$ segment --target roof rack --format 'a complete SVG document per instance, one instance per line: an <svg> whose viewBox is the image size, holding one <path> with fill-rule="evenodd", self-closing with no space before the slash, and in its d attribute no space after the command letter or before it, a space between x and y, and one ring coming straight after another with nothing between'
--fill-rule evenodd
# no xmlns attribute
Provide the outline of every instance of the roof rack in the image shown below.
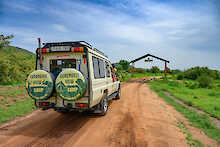
<svg viewBox="0 0 220 147"><path fill-rule="evenodd" d="M82 42L84 46L85 45L91 48L92 48L92 45L88 43L85 41L74 41L70 42L55 42L43 43L43 45L47 45L45 44L50 45L51 44L56 45L54 44L61 45L67 45L78 44L82 44Z"/></svg>
<svg viewBox="0 0 220 147"><path fill-rule="evenodd" d="M92 47L93 46L85 41L73 41L71 42L53 42L43 43L43 45L68 45L77 44L84 45L101 54L108 58L108 56L107 56L101 51L97 49Z"/></svg>
<svg viewBox="0 0 220 147"><path fill-rule="evenodd" d="M107 56L101 51L95 48L93 48L93 50L103 55L108 58L108 56Z"/></svg>

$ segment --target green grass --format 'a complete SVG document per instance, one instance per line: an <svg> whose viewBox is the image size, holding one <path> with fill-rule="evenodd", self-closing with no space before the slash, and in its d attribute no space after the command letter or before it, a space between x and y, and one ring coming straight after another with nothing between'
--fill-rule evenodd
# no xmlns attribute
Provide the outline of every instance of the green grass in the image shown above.
<svg viewBox="0 0 220 147"><path fill-rule="evenodd" d="M164 73L132 73L131 77L134 78L142 78L152 76L164 76Z"/></svg>
<svg viewBox="0 0 220 147"><path fill-rule="evenodd" d="M164 81L166 80L160 81L159 80L151 83L149 84L151 85L158 90L167 91L173 96L187 104L191 106L197 107L198 109L203 110L203 111L208 113L212 116L217 118L220 119L220 87L217 86L220 84L220 81L215 81L215 85L214 88L209 89L205 88L195 88L195 82L193 81L185 81L181 82L173 81Z"/></svg>
<svg viewBox="0 0 220 147"><path fill-rule="evenodd" d="M219 144L220 142L220 129L216 127L216 125L207 115L203 114L199 114L194 110L192 110L178 103L165 94L164 91L166 91L168 89L169 92L174 92L174 93L171 94L175 94L175 91L172 90L176 90L178 94L178 89L183 92L181 94L181 95L185 95L184 90L182 91L181 88L183 87L179 87L179 85L175 83L170 83L166 81L155 81L150 83L148 84L151 85L152 90L156 91L160 97L161 97L168 103L175 107L175 109L181 113L188 119L192 126L196 127L200 129L205 132L205 134L211 138L215 139ZM189 92L185 94L190 95L190 92L192 91L186 91ZM179 98L181 99L180 96Z"/></svg>
<svg viewBox="0 0 220 147"><path fill-rule="evenodd" d="M8 104L8 107L6 108L1 108L0 106L0 124L7 121L11 120L18 116L21 116L25 114L29 113L35 109L34 103L32 99L28 98L26 100L22 101L18 101L14 104Z"/></svg>
<svg viewBox="0 0 220 147"><path fill-rule="evenodd" d="M25 83L24 82L20 82L16 83L15 81L15 83L7 85L0 85L0 88L8 87L21 86L25 86Z"/></svg>
<svg viewBox="0 0 220 147"><path fill-rule="evenodd" d="M204 145L198 140L193 138L192 133L190 133L189 129L185 123L184 121L179 120L175 122L177 127L181 130L179 131L186 135L185 139L187 140L187 144L191 145L189 146L191 147L195 147L193 146L199 147L203 147Z"/></svg>
<svg viewBox="0 0 220 147"><path fill-rule="evenodd" d="M15 89L11 88L7 88L6 90L1 90L0 92L0 96L6 97L11 96L15 97L20 95L24 95L26 92L25 88L21 88L17 89L13 88Z"/></svg>
<svg viewBox="0 0 220 147"><path fill-rule="evenodd" d="M31 98L25 96L26 91L24 87L22 88L17 89L17 87L6 87L6 89L0 91L1 100L0 101L0 124L7 121L12 120L16 117L19 116L29 113L35 109L34 102ZM16 96L21 96L25 98L23 99L19 98Z"/></svg>

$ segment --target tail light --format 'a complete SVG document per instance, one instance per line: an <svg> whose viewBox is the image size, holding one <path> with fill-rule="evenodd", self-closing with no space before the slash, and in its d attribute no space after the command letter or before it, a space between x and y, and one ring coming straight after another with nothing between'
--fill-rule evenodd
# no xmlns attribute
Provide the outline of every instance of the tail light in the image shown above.
<svg viewBox="0 0 220 147"><path fill-rule="evenodd" d="M45 106L49 106L51 104L48 102L40 102L39 105L44 107Z"/></svg>
<svg viewBox="0 0 220 147"><path fill-rule="evenodd" d="M42 53L49 53L49 48L43 48L42 50L41 48ZM38 53L40 53L40 48L39 50L38 48Z"/></svg>
<svg viewBox="0 0 220 147"><path fill-rule="evenodd" d="M77 52L84 52L84 47L74 47L73 46L72 51Z"/></svg>
<svg viewBox="0 0 220 147"><path fill-rule="evenodd" d="M87 107L87 104L85 103L76 103L76 106L82 108L83 107Z"/></svg>

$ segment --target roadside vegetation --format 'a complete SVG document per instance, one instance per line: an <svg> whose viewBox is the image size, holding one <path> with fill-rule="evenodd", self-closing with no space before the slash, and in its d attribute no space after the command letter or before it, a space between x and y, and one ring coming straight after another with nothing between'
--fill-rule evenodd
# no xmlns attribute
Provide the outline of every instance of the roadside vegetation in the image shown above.
<svg viewBox="0 0 220 147"><path fill-rule="evenodd" d="M164 75L164 71L160 70L157 66L153 66L153 67L149 69L139 68L134 68L134 72L131 72L131 66L129 61L124 60L120 60L119 62L114 64L116 69L117 69L117 75L121 77L120 80L121 82L125 82L129 81L133 78L143 78L153 76L162 76ZM169 76L169 73L168 74Z"/></svg>
<svg viewBox="0 0 220 147"><path fill-rule="evenodd" d="M35 62L35 55L27 50L16 47L10 46L9 43L10 43L9 39L13 38L13 35L5 36L1 34L0 35L0 124L7 121L11 120L18 116L21 116L25 114L29 113L35 109L34 103L32 99L28 97L24 85L25 79L27 78L28 74L34 70Z"/></svg>
<svg viewBox="0 0 220 147"><path fill-rule="evenodd" d="M210 117L214 117L220 120L220 72L216 70L212 70L206 67L195 67L183 71L177 70L170 70L167 77L159 80L155 80L149 83L152 89L157 92L160 97L161 97L167 102L172 105L175 109L181 113L188 119L192 126L199 128L204 131L206 135L220 143L220 130L217 125ZM121 81L128 81L134 78L145 78L151 76L163 76L163 72L156 67L152 67L151 69L135 68L133 73L131 72L131 68L128 61L121 61L115 65L121 77ZM197 140L193 139L188 129L182 129L185 131L188 143L192 146L204 146ZM170 95L186 104L191 107L194 107L206 113L207 114L199 113L195 110L189 108L184 105L179 103L164 92L168 92ZM123 66L124 63L127 66ZM182 127L181 125L177 127Z"/></svg>
<svg viewBox="0 0 220 147"><path fill-rule="evenodd" d="M24 83L25 79L26 79L28 74L34 70L35 64L35 54L24 49L18 48L19 47L14 47L9 45L10 41L7 40L10 39L14 36L10 35L11 36L5 36L0 34L0 79L0 85L15 85L19 84Z"/></svg>
<svg viewBox="0 0 220 147"><path fill-rule="evenodd" d="M4 87L1 87L0 90L0 124L7 121L14 119L14 118L31 112L35 109L34 102L31 98L29 98L24 87L25 86L8 86Z"/></svg>
<svg viewBox="0 0 220 147"><path fill-rule="evenodd" d="M209 69L206 67L195 67L171 76L166 79L160 80L156 80L149 83L152 89L157 92L160 97L164 98L164 100L175 107L177 111L181 112L191 123L191 125L199 128L204 131L206 135L214 139L220 144L220 130L215 123L210 117L214 117L220 120L220 82L219 75L220 75L219 71ZM194 110L190 109L174 100L168 95L164 92L167 92L175 98L183 102L190 107L194 107L202 111L208 114L201 114Z"/></svg>

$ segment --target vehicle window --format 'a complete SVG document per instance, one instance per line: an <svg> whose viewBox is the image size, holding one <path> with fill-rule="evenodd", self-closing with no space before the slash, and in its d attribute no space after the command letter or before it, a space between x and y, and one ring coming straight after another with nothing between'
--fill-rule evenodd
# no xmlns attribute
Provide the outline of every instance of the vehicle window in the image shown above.
<svg viewBox="0 0 220 147"><path fill-rule="evenodd" d="M56 78L58 75L62 70L62 69L67 68L76 68L76 59L59 59L55 60L50 60L50 72L53 73L53 74Z"/></svg>
<svg viewBox="0 0 220 147"><path fill-rule="evenodd" d="M110 77L111 71L110 67L108 62L105 62L106 67L105 65L106 69L106 76L109 77Z"/></svg>
<svg viewBox="0 0 220 147"><path fill-rule="evenodd" d="M104 78L105 76L104 62L103 60L99 59L99 66L100 78Z"/></svg>
<svg viewBox="0 0 220 147"><path fill-rule="evenodd" d="M93 56L92 58L93 62L94 76L94 78L104 78L105 76L105 72L104 61L103 60Z"/></svg>
<svg viewBox="0 0 220 147"><path fill-rule="evenodd" d="M94 77L95 78L99 78L100 76L99 71L98 58L94 57L92 57L93 63Z"/></svg>

